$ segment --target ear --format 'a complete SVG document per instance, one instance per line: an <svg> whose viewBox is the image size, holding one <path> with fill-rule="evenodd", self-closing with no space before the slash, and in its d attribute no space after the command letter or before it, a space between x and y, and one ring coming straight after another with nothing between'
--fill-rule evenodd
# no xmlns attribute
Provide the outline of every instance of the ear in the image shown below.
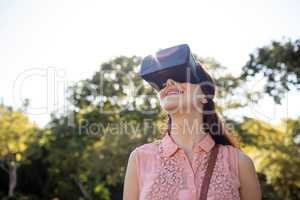
<svg viewBox="0 0 300 200"><path fill-rule="evenodd" d="M204 104L208 103L208 101L206 97L205 97L201 99L201 103Z"/></svg>

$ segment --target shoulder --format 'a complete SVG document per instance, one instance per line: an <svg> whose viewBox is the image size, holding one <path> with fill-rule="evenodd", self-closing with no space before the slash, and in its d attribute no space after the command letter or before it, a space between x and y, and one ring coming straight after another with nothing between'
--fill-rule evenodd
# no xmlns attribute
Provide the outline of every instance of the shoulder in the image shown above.
<svg viewBox="0 0 300 200"><path fill-rule="evenodd" d="M241 151L239 151L238 158L239 172L240 176L239 176L242 187L245 187L245 185L247 186L252 185L255 190L255 191L259 191L259 183L258 178L253 160L245 153Z"/></svg>
<svg viewBox="0 0 300 200"><path fill-rule="evenodd" d="M231 145L220 145L220 148L223 153L224 154L229 157L232 158L236 159L237 162L248 162L252 161L251 158L240 149L237 147L235 147Z"/></svg>
<svg viewBox="0 0 300 200"><path fill-rule="evenodd" d="M238 171L243 170L253 170L254 168L254 164L252 160L248 155L238 148L235 147L230 145L219 145L221 146L221 150L223 154L227 160L231 161L236 164L236 167L238 167Z"/></svg>
<svg viewBox="0 0 300 200"><path fill-rule="evenodd" d="M143 157L153 155L155 154L155 156L157 152L157 148L158 142L162 139L159 139L152 142L146 143L145 143L135 147L132 151L131 154L134 154L136 156L141 156Z"/></svg>
<svg viewBox="0 0 300 200"><path fill-rule="evenodd" d="M157 160L157 147L158 141L154 141L156 142L147 143L137 146L131 151L129 158L129 162L133 163L134 167L132 168L136 168L137 174L140 175L140 173L144 173L145 169L146 169L156 163L155 161Z"/></svg>
<svg viewBox="0 0 300 200"><path fill-rule="evenodd" d="M240 149L231 145L219 145L221 150L224 152L231 154L232 153L236 153L238 156L238 154L240 150Z"/></svg>
<svg viewBox="0 0 300 200"><path fill-rule="evenodd" d="M223 161L226 163L224 164L229 164L229 168L231 174L232 171L237 178L239 175L239 156L240 150L237 148L233 146L229 145L220 145L220 150L222 155Z"/></svg>
<svg viewBox="0 0 300 200"><path fill-rule="evenodd" d="M236 167L238 167L239 154L241 153L241 150L233 146L229 145L220 145L220 150L223 155L224 158Z"/></svg>
<svg viewBox="0 0 300 200"><path fill-rule="evenodd" d="M241 195L242 199L261 199L261 193L259 180L256 171L255 166L251 158L245 153L241 151L239 151L239 167L240 177L239 175L241 186Z"/></svg>
<svg viewBox="0 0 300 200"><path fill-rule="evenodd" d="M240 170L242 168L249 169L254 168L254 164L252 159L245 153L240 149L236 147L229 145L220 145L220 150L225 158L233 161L236 162Z"/></svg>
<svg viewBox="0 0 300 200"><path fill-rule="evenodd" d="M249 170L253 172L255 172L255 167L252 159L245 153L241 151L239 151L238 154L239 168L241 173L245 172L246 171L250 172L249 171Z"/></svg>

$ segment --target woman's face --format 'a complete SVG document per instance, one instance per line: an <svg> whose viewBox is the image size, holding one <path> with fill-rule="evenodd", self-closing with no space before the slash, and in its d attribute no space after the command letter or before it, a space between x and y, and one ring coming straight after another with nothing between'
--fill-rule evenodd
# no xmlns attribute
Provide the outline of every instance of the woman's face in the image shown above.
<svg viewBox="0 0 300 200"><path fill-rule="evenodd" d="M207 101L203 93L199 84L194 84L186 82L183 83L177 82L171 79L168 79L164 86L158 93L159 93L160 103L163 109L164 109L168 112L178 112L185 113L195 111L200 112L203 108L202 104L207 102Z"/></svg>

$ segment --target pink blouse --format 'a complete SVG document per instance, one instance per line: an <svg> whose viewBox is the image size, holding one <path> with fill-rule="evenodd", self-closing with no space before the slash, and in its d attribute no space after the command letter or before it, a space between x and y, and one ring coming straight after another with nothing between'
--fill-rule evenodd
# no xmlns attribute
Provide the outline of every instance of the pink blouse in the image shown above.
<svg viewBox="0 0 300 200"><path fill-rule="evenodd" d="M165 134L164 137L153 142L144 144L137 147L130 154L135 154L139 188L139 200L154 200L158 199L169 200L198 200L200 197L200 189L211 150L215 144L213 138L208 134L197 144L193 150L194 153L191 165L183 149L180 148L174 141L170 135ZM207 196L207 200L240 200L239 191L240 184L238 176L238 153L239 149L229 145L220 145L219 152L214 170L211 179Z"/></svg>

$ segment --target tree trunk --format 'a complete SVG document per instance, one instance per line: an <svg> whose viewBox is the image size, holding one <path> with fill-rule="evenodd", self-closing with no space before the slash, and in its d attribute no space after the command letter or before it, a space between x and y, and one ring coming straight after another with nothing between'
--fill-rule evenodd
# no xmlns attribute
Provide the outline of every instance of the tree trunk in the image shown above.
<svg viewBox="0 0 300 200"><path fill-rule="evenodd" d="M71 177L79 189L84 198L84 199L88 200L92 200L92 199L89 194L85 189L81 182L78 180L73 176Z"/></svg>
<svg viewBox="0 0 300 200"><path fill-rule="evenodd" d="M90 196L84 188L82 184L80 184L82 183L78 181L77 184L84 198L88 200L92 200Z"/></svg>
<svg viewBox="0 0 300 200"><path fill-rule="evenodd" d="M11 162L9 165L9 187L8 196L10 197L14 196L14 190L16 186L17 182L17 164L15 162Z"/></svg>

